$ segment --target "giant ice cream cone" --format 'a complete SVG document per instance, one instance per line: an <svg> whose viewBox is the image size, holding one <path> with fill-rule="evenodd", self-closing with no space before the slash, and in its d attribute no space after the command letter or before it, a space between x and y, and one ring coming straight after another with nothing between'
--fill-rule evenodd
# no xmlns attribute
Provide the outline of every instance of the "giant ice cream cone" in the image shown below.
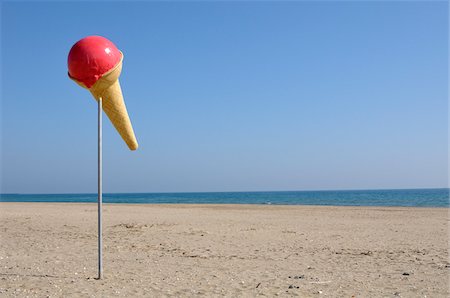
<svg viewBox="0 0 450 298"><path fill-rule="evenodd" d="M123 54L108 40L99 36L91 36L78 41L72 48L69 54L69 77L83 87L89 90L96 100L102 99L102 105L103 109L114 126L128 146L132 150L137 150L138 144L127 111L118 79L122 69Z"/></svg>

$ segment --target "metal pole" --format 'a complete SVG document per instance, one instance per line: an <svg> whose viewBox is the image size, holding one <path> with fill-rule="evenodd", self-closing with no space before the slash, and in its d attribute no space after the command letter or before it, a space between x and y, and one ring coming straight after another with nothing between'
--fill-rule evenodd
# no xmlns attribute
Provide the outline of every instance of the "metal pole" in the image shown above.
<svg viewBox="0 0 450 298"><path fill-rule="evenodd" d="M98 279L102 279L103 272L102 251L102 98L100 97L98 101Z"/></svg>

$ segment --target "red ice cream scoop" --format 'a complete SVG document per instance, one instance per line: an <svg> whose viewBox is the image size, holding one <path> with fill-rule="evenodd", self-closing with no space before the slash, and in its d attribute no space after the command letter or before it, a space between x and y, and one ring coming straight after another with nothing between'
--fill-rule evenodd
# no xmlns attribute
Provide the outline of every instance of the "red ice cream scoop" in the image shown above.
<svg viewBox="0 0 450 298"><path fill-rule="evenodd" d="M103 75L115 67L122 60L122 54L112 42L105 38L100 36L88 36L75 43L71 49L68 56L68 71L70 77L84 84L88 88L92 87Z"/></svg>

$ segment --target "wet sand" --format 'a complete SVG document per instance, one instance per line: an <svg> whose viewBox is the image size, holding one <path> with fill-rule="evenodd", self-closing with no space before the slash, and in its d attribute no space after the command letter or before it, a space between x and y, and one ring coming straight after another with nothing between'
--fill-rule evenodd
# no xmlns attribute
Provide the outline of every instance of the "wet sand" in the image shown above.
<svg viewBox="0 0 450 298"><path fill-rule="evenodd" d="M250 297L254 296L349 297L449 297L450 266L448 252L448 208L346 207L218 205L122 205L104 204L104 279L97 281L97 204L39 203L0 203L0 297L81 297L142 296L153 297L168 296L181 297L204 296Z"/></svg>

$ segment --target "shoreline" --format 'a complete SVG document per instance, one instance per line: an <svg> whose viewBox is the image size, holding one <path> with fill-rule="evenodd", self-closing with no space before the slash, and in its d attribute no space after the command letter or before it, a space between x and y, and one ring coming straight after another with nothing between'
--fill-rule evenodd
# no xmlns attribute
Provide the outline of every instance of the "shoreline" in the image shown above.
<svg viewBox="0 0 450 298"><path fill-rule="evenodd" d="M290 208L294 207L307 208L309 207L314 208L336 208L340 207L347 208L357 208L355 209L368 208L372 209L374 208L415 209L446 209L450 211L450 206L446 207L438 206L406 206L384 205L323 205L301 204L262 204L256 203L252 204L242 203L244 204L224 203L116 203L106 202L102 201L102 206L146 206L165 207L163 206L174 207L187 208L191 207L196 208L204 206L215 207L234 207L236 208L241 207L245 208L254 207L275 207ZM48 202L44 201L30 202L0 201L0 205L3 204L53 204L58 205L62 204L73 205L97 205L97 202Z"/></svg>

